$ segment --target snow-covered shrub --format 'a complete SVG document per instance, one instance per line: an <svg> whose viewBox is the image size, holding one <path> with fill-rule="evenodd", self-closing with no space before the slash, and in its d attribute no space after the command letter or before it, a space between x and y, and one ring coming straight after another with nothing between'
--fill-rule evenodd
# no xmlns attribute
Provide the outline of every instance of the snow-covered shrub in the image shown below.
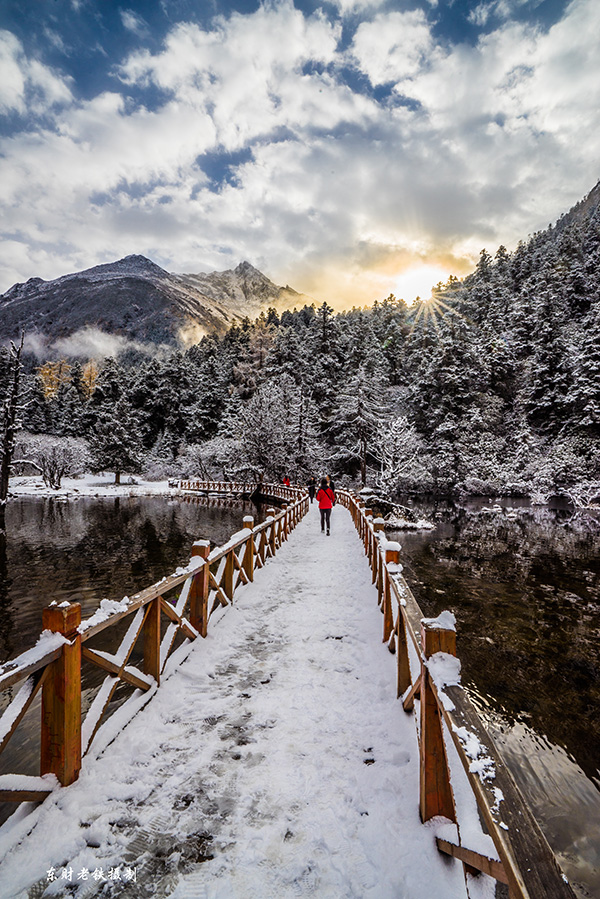
<svg viewBox="0 0 600 899"><path fill-rule="evenodd" d="M83 474L90 464L90 455L87 442L81 438L52 436L48 435L36 435L22 432L18 438L16 457L21 465L31 464L40 472L46 486L52 489L59 489L63 477L73 477Z"/></svg>
<svg viewBox="0 0 600 899"><path fill-rule="evenodd" d="M580 493L583 498L595 492L594 484L600 482L600 452L595 439L572 435L567 435L548 445L545 452L540 459L532 481L533 489L539 494L549 497L553 495L576 496Z"/></svg>
<svg viewBox="0 0 600 899"><path fill-rule="evenodd" d="M414 489L426 490L433 484L429 469L430 457L420 436L404 414L385 421L379 425L376 438L380 460L380 471L376 479L377 487L387 495L410 492Z"/></svg>
<svg viewBox="0 0 600 899"><path fill-rule="evenodd" d="M187 477L180 474L180 466L177 460L169 462L164 460L156 459L149 459L143 464L141 472L143 478L149 481L162 481L172 478Z"/></svg>

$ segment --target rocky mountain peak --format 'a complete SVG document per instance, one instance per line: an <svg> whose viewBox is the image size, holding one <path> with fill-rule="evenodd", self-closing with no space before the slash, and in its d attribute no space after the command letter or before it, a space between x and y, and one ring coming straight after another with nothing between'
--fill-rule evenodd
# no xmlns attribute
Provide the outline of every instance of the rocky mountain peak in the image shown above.
<svg viewBox="0 0 600 899"><path fill-rule="evenodd" d="M263 278L266 277L261 273L253 266L247 261L243 261L238 264L234 270L234 273L239 276L247 276L248 274L259 275Z"/></svg>

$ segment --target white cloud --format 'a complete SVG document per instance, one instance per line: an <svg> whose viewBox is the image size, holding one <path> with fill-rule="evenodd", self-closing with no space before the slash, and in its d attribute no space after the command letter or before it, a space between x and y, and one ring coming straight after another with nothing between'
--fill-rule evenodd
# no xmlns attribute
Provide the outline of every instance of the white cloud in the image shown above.
<svg viewBox="0 0 600 899"><path fill-rule="evenodd" d="M542 4L543 0L488 0L488 2L483 2L469 12L467 17L469 21L477 26L482 27L486 26L489 20L494 17L500 20L509 20L520 9L527 6L534 9Z"/></svg>
<svg viewBox="0 0 600 899"><path fill-rule="evenodd" d="M470 11L467 18L469 22L479 27L482 27L486 25L496 6L496 2L481 3L476 7Z"/></svg>
<svg viewBox="0 0 600 899"><path fill-rule="evenodd" d="M546 33L510 22L473 45L437 45L423 13L372 12L359 27L349 50L340 50L341 29L319 14L307 18L288 1L259 7L256 13L217 19L209 29L183 23L172 29L159 53L137 52L121 65L122 90L63 105L52 126L5 139L0 148L0 205L7 235L0 247L0 290L32 275L51 277L140 251L172 271L226 268L246 257L279 281L319 297L319 283L338 304L367 301L392 289L400 269L429 260L461 275L483 245L509 244L551 221L594 185L600 148L600 99L596 39L600 29L600 6L593 0L574 0L561 21ZM66 85L50 70L27 58L11 35L0 38L5 77L0 80L0 96L9 110L31 102L31 83L39 84L38 102L60 103ZM215 189L201 169L204 154L245 150L230 182ZM381 103L351 87L344 73L352 64L375 85L395 85L390 100ZM155 110L146 109L126 97L130 85L158 87L168 98Z"/></svg>
<svg viewBox="0 0 600 899"><path fill-rule="evenodd" d="M337 8L342 15L349 15L372 10L380 8L386 4L387 0L330 0L331 4Z"/></svg>
<svg viewBox="0 0 600 899"><path fill-rule="evenodd" d="M24 109L24 100L26 77L19 64L19 58L21 54L21 44L10 32L2 31L0 35L0 109L5 112L13 110L20 111Z"/></svg>
<svg viewBox="0 0 600 899"><path fill-rule="evenodd" d="M149 32L149 28L144 18L131 10L120 9L119 12L122 23L125 28L140 37L148 36Z"/></svg>
<svg viewBox="0 0 600 899"><path fill-rule="evenodd" d="M380 15L371 21L361 23L356 32L353 43L352 50L361 70L367 75L373 85L380 85L389 82L396 82L414 75L422 68L424 60L434 54L434 45L426 18L421 9L408 12L394 12Z"/></svg>
<svg viewBox="0 0 600 899"><path fill-rule="evenodd" d="M8 31L0 30L0 111L24 114L29 111L40 113L55 105L71 103L72 97L67 82L58 76L48 67L35 60L27 60L20 41Z"/></svg>
<svg viewBox="0 0 600 899"><path fill-rule="evenodd" d="M178 101L196 109L210 108L220 144L228 150L238 149L257 137L271 134L277 127L304 125L289 110L298 111L297 93L301 99L312 92L312 98L302 115L319 114L319 107L324 108L327 116L332 112L331 83L328 79L301 74L304 64L327 66L334 61L340 30L319 16L306 19L291 3L285 2L277 6L264 6L251 16L234 15L228 21L221 19L213 30L208 32L190 24L178 25L168 37L164 51L154 56L144 52L132 56L121 69L125 82L143 84L153 83L174 95ZM328 117L327 123L331 128L332 120ZM318 93L324 93L320 103Z"/></svg>
<svg viewBox="0 0 600 899"><path fill-rule="evenodd" d="M51 355L86 358L105 358L109 356L117 356L128 349L133 349L150 354L156 354L156 347L135 341L131 341L121 335L109 334L95 327L88 326L75 332L68 337L59 339L50 344L48 348Z"/></svg>
<svg viewBox="0 0 600 899"><path fill-rule="evenodd" d="M27 333L24 340L24 351L42 360L59 357L77 357L85 359L102 359L110 356L115 357L128 350L134 350L153 356L157 354L157 345L128 340L124 335L109 334L96 327L86 326L73 333L68 337L59 339L53 342L44 334L36 331ZM158 348L158 352L168 351L169 347L165 345Z"/></svg>

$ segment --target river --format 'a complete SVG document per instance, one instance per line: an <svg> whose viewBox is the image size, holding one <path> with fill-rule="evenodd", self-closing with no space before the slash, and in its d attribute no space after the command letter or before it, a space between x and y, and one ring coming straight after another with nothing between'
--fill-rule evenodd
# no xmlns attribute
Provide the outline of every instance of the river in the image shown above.
<svg viewBox="0 0 600 899"><path fill-rule="evenodd" d="M415 502L418 511L436 524L435 530L392 534L402 544L403 573L425 615L435 616L448 607L456 614L458 654L462 665L462 680L482 714L518 784L537 817L564 870L580 896L600 897L600 515L561 508L533 507L523 500L494 502L473 501L462 505Z"/></svg>

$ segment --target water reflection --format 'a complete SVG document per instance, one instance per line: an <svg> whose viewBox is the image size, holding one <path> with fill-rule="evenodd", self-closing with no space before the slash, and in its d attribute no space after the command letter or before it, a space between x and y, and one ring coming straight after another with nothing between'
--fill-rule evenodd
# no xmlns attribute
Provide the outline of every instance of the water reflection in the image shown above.
<svg viewBox="0 0 600 899"><path fill-rule="evenodd" d="M121 497L117 498L84 498L66 503L50 499L24 499L12 502L8 505L6 546L0 545L0 662L34 645L41 628L41 610L52 601L80 601L84 618L92 614L103 598L120 599L150 585L190 559L192 542L204 537L219 545L242 527L242 516L252 514L258 523L265 516L254 504L235 500L208 503L188 502L160 497Z"/></svg>
<svg viewBox="0 0 600 899"><path fill-rule="evenodd" d="M84 618L92 614L103 598L120 599L154 583L189 561L192 543L198 539L208 539L214 544L224 544L233 533L241 529L243 516L252 515L257 523L264 520L266 510L251 503L232 499L219 500L190 497L173 500L162 497L122 497L118 498L84 498L70 502L30 498L12 501L7 508L7 536L0 536L0 661L5 661L34 645L41 631L42 609L53 601L80 601ZM37 696L0 759L0 773L39 774L40 697ZM82 670L82 709L84 714L106 673L87 663ZM109 652L115 651L130 621L126 620L96 637L94 647ZM125 685L117 687L112 709L119 705L132 690ZM0 823L15 810L14 803L0 803ZM0 714L14 695L14 690L10 689L0 694ZM131 658L133 665L142 660L137 646Z"/></svg>
<svg viewBox="0 0 600 899"><path fill-rule="evenodd" d="M600 661L600 524L596 515L505 502L491 507L475 502L459 507L445 504L417 505L437 526L434 532L397 534L403 548L404 573L424 613L435 616L446 607L455 611L464 684L471 690L528 801L532 804L552 845L571 877L579 882L580 895L600 895Z"/></svg>

